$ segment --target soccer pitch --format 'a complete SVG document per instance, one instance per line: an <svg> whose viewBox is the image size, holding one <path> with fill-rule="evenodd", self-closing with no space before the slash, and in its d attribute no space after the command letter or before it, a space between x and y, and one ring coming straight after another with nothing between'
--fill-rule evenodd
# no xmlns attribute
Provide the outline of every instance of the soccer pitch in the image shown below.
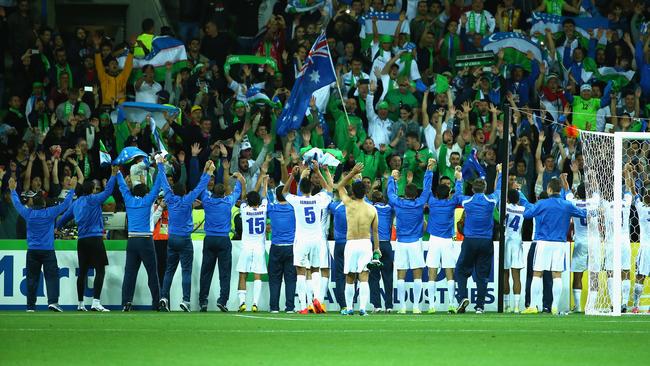
<svg viewBox="0 0 650 366"><path fill-rule="evenodd" d="M162 363L184 365L222 364L229 365L354 365L366 364L387 365L433 364L459 365L610 365L650 359L650 348L646 346L650 331L650 316L601 317L536 315L530 316L504 314L424 315L400 315L342 316L337 314L315 315L295 315L255 313L159 313L139 311L126 314L117 312L106 314L68 312L60 314L41 312L30 314L11 312L0 312L0 365L148 365Z"/></svg>

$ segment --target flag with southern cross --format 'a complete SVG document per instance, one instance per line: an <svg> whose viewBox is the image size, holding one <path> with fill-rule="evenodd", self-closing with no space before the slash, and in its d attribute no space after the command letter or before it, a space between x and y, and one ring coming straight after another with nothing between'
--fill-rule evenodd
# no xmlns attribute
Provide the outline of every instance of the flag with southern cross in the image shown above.
<svg viewBox="0 0 650 366"><path fill-rule="evenodd" d="M301 126L312 95L316 91L336 81L335 71L332 63L325 33L323 32L317 39L309 52L301 69L296 79L290 95L278 119L277 126L277 134L284 137L289 131L297 129Z"/></svg>

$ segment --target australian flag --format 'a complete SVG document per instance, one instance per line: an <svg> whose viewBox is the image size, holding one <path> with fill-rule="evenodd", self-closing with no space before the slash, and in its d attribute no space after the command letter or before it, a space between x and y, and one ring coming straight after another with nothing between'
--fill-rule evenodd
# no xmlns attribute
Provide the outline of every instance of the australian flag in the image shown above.
<svg viewBox="0 0 650 366"><path fill-rule="evenodd" d="M463 180L468 181L475 179L477 176L481 179L485 179L486 175L485 169L483 167L479 162L476 148L472 148L471 152L465 161L462 168L462 172Z"/></svg>
<svg viewBox="0 0 650 366"><path fill-rule="evenodd" d="M306 57L305 62L296 79L289 98L288 98L280 116L278 120L277 130L277 134L284 137L289 131L298 129L301 125L307 110L312 95L315 91L336 81L335 72L331 61L330 54L324 31L317 39Z"/></svg>

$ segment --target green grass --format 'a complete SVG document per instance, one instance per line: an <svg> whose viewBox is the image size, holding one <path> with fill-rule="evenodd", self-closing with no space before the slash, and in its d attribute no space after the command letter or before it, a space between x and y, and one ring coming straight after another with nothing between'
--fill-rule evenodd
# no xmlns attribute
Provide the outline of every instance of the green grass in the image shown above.
<svg viewBox="0 0 650 366"><path fill-rule="evenodd" d="M335 314L302 316L281 314L193 313L156 313L139 311L126 314L115 312L108 314L66 312L62 314L39 312L32 314L9 312L0 312L0 365L152 365L166 363L170 365L200 365L211 364L234 365L409 365L413 364L434 365L615 365L650 359L650 348L646 346L650 333L650 316L601 317L536 315L532 316L494 314L474 315L380 315L345 317Z"/></svg>

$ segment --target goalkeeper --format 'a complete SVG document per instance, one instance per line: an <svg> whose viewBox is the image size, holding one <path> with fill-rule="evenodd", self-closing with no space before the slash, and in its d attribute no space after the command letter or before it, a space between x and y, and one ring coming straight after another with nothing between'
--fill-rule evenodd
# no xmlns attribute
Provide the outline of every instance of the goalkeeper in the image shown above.
<svg viewBox="0 0 650 366"><path fill-rule="evenodd" d="M364 201L366 190L362 181L352 183L352 198L347 194L346 185L363 170L363 164L356 164L352 171L347 174L338 185L339 195L346 209L347 225L347 240L344 253L344 272L346 276L345 294L347 309L341 311L342 315L353 315L354 311L353 300L355 291L354 283L358 278L359 284L359 315L366 316L366 308L369 297L368 272L367 264L371 261L373 254L373 248L375 253L380 253L378 227L378 216L375 208ZM371 229L373 234L374 246L370 241Z"/></svg>

